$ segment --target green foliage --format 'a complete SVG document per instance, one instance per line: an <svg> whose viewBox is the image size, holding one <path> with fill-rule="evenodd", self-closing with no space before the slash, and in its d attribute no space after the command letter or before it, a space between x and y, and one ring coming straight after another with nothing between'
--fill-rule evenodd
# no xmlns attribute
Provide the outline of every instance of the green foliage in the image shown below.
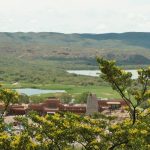
<svg viewBox="0 0 150 150"><path fill-rule="evenodd" d="M113 89L118 92L124 101L125 101L129 108L130 115L134 124L136 120L138 117L141 106L141 104L149 100L150 96L150 67L148 68L142 69L138 71L138 78L136 82L137 82L137 86L135 88L134 85L134 80L130 77L132 77L132 74L128 72L126 72L120 68L116 66L115 61L109 61L102 58L97 58L97 62L99 63L99 69L100 69L102 73L101 77L112 86Z"/></svg>
<svg viewBox="0 0 150 150"><path fill-rule="evenodd" d="M43 96L34 95L32 96L30 96L30 102L35 103L40 103L44 101L48 96L46 96L46 97L42 95Z"/></svg>
<svg viewBox="0 0 150 150"><path fill-rule="evenodd" d="M41 117L34 113L30 113L32 114L29 114L29 118L32 120L32 124L28 124L26 119L24 118L19 118L18 116L17 120L22 122L26 129L29 136L33 137L37 147L43 148L44 150L49 149L54 149L58 150L70 148L72 147L71 145L75 143L78 143L79 145L87 150L95 147L97 150L98 146L94 143L98 142L97 137L103 134L105 125L107 124L106 121L102 120L95 120L91 119L88 117L81 116L70 113L60 114L56 114L52 116L50 115L46 115L45 117Z"/></svg>
<svg viewBox="0 0 150 150"><path fill-rule="evenodd" d="M28 104L29 102L29 96L24 94L20 94L18 100L19 98L18 102L21 103L23 103Z"/></svg>
<svg viewBox="0 0 150 150"><path fill-rule="evenodd" d="M15 103L19 102L18 101L18 97L19 97L18 93L13 90L4 88L2 87L0 87L0 100L4 105L4 110L2 110L0 118L1 117L3 117L7 112L7 110L10 104Z"/></svg>
<svg viewBox="0 0 150 150"><path fill-rule="evenodd" d="M120 122L116 122L115 118L99 114L94 114L93 116L89 116L79 115L71 113L64 113L60 112L53 115L40 116L35 112L29 112L27 116L23 117L23 116L16 117L15 120L20 123L23 127L23 129L19 131L19 134L13 131L11 133L6 130L7 125L4 121L4 116L1 117L0 124L0 149L3 150L69 150L77 149L88 150L150 150L150 107L142 108L142 104L146 102L149 104L150 102L150 68L139 70L138 74L139 74L137 81L131 80L131 74L125 72L116 66L114 62L98 58L97 60L100 65L100 68L102 72L102 77L105 81L109 82L113 89L117 91L122 97L126 102L129 109L130 118L125 119ZM14 98L11 90L1 89L1 97L4 102L6 102L7 98ZM134 86L136 82L137 86ZM11 101L8 99L9 103Z"/></svg>
<svg viewBox="0 0 150 150"><path fill-rule="evenodd" d="M72 103L72 95L67 93L62 93L59 97L62 103L69 104L71 101Z"/></svg>
<svg viewBox="0 0 150 150"><path fill-rule="evenodd" d="M75 97L75 102L78 103L82 104L87 103L87 98L90 92L84 92L80 94Z"/></svg>
<svg viewBox="0 0 150 150"><path fill-rule="evenodd" d="M62 63L50 61L42 61L34 60L34 61L15 58L2 58L2 60L0 55L0 81L4 82L8 82L13 84L14 85L18 85L21 83L44 84L68 84L73 85L71 84L77 85L81 85L100 84L96 81L98 81L98 78L94 77L93 78L85 76L79 76L81 75L75 76L66 72L67 68L63 68L67 65ZM71 68L74 69L73 64L72 64ZM77 65L80 66L80 64Z"/></svg>
<svg viewBox="0 0 150 150"><path fill-rule="evenodd" d="M90 78L78 76L68 75L65 70L72 69L77 69L81 70L86 69L97 69L97 64L95 60L95 56L103 56L109 59L116 59L118 64L125 65L131 65L132 68L138 65L150 65L150 56L149 47L150 49L149 39L150 33L137 33L111 34L94 35L88 34L78 34L76 35L72 34L68 35L59 33L0 33L0 54L0 81L14 82L43 83L64 83L69 84L73 83L77 84L88 85L93 84L93 85L97 84L97 80L93 78Z"/></svg>
<svg viewBox="0 0 150 150"><path fill-rule="evenodd" d="M28 150L36 149L49 150L74 150L72 149L94 150L126 150L128 149L133 150L137 149L142 150L148 150L150 147L149 138L150 134L150 129L149 125L150 121L149 111L141 113L139 117L133 126L131 119L127 119L119 123L114 124L110 123L110 118L106 116L99 116L99 118L92 118L87 116L83 116L70 113L61 113L53 115L40 116L33 112L26 117L16 117L16 121L20 122L24 128L19 134L15 134L15 132L11 135L6 132L0 132L0 148L3 150L17 150L21 149Z"/></svg>

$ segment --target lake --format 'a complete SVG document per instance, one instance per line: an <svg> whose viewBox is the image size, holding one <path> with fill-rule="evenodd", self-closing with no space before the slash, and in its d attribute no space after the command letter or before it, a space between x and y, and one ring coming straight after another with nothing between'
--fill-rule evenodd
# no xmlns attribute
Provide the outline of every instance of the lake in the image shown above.
<svg viewBox="0 0 150 150"><path fill-rule="evenodd" d="M42 94L53 93L63 93L67 91L63 90L45 90L39 89L27 88L23 88L21 89L13 89L15 90L19 93L21 94L25 94L29 96Z"/></svg>
<svg viewBox="0 0 150 150"><path fill-rule="evenodd" d="M98 70L67 70L68 74L69 73L80 75L90 76L97 77L100 75L100 71ZM137 79L138 75L137 70L126 70L127 72L131 72L132 74L132 79Z"/></svg>

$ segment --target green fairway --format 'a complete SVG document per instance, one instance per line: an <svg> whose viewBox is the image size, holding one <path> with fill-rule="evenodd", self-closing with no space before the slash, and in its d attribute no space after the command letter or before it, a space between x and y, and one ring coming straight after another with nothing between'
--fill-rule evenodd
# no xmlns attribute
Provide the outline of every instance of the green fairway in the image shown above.
<svg viewBox="0 0 150 150"><path fill-rule="evenodd" d="M5 84L2 86L9 88L36 88L40 89L57 90L64 90L68 93L72 95L73 97L77 95L82 93L87 92L95 93L98 96L96 97L103 98L108 98L112 99L114 98L119 99L120 97L117 92L116 92L109 86L93 86L95 85L87 86L83 86L71 85L55 84L30 84L24 83L16 85L8 84L9 83ZM44 99L50 96L58 96L61 94L57 93L53 94L49 93L50 94L43 94L36 96L30 96L35 98L33 99Z"/></svg>

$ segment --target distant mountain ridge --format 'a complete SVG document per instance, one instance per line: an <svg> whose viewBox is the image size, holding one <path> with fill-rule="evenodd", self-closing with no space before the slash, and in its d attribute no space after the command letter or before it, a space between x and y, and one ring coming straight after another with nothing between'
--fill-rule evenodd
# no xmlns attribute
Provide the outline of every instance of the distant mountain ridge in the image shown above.
<svg viewBox="0 0 150 150"><path fill-rule="evenodd" d="M64 61L65 60L77 58L80 59L88 59L94 61L95 56L102 56L106 57L110 59L116 59L119 64L127 65L146 64L150 64L150 32L135 32L117 33L95 34L79 34L77 33L69 34L50 32L42 32L38 33L30 32L26 33L20 32L13 33L5 32L0 32L0 50L1 56L5 57L18 58L28 60L35 59L44 60L48 60L52 58L56 58L59 62L59 58Z"/></svg>

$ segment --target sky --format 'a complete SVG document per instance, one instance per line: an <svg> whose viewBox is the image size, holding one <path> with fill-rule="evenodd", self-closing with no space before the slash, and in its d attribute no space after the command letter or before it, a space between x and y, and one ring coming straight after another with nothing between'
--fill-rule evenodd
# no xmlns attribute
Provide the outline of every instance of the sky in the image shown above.
<svg viewBox="0 0 150 150"><path fill-rule="evenodd" d="M0 32L51 32L74 33L93 33L126 32L150 32L150 0L0 0Z"/></svg>

